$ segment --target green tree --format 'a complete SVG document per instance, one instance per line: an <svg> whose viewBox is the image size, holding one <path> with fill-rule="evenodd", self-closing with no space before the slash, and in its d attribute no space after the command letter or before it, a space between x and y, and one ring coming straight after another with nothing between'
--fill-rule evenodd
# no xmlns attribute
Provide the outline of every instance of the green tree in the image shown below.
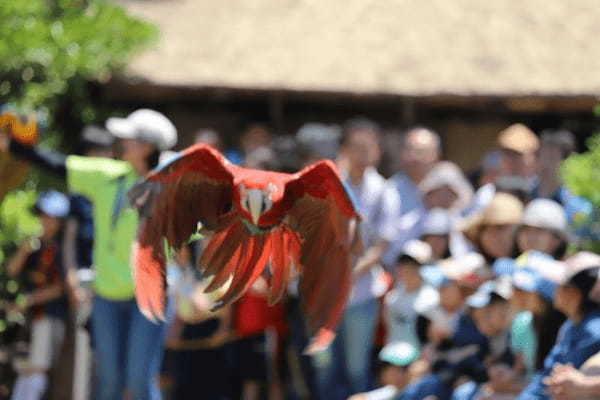
<svg viewBox="0 0 600 400"><path fill-rule="evenodd" d="M568 157L563 163L561 167L561 177L567 188L574 194L588 200L592 206L592 213L576 215L574 223L574 228L577 239L577 247L591 251L600 252L600 188L597 183L600 182L600 133L598 133L588 139L587 144L588 151L578 154L574 154Z"/></svg>
<svg viewBox="0 0 600 400"><path fill-rule="evenodd" d="M101 97L98 88L115 74L122 70L133 55L153 42L157 35L157 29L148 23L129 16L122 7L108 0L0 0L0 106L8 104L19 112L24 113L36 112L45 125L42 141L46 145L70 150L84 124L102 121L107 115L108 107ZM18 296L18 287L15 281L6 278L2 268L2 261L18 241L35 234L38 230L36 221L29 212L29 207L35 199L39 180L34 173L21 189L14 191L6 197L0 207L0 298L5 299ZM3 342L3 332L11 327L6 315L0 309L0 347ZM2 398L2 382L0 382L0 398Z"/></svg>

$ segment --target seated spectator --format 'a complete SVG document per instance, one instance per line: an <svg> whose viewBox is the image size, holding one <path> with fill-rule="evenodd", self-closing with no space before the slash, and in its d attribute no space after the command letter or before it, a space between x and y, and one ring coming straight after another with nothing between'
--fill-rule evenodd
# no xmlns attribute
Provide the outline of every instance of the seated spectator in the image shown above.
<svg viewBox="0 0 600 400"><path fill-rule="evenodd" d="M457 334L464 311L464 305L467 297L473 293L479 285L485 281L489 275L485 268L485 263L483 257L475 252L465 256L442 261L438 267L426 267L423 273L430 282L437 280L437 284L439 292L439 303L420 313L417 322L417 331L422 344L429 344L439 349L447 349L452 347L454 338L458 339L457 343L461 346L464 341L469 341L468 335L461 337Z"/></svg>
<svg viewBox="0 0 600 400"><path fill-rule="evenodd" d="M434 262L451 257L450 244L450 235L452 231L453 222L450 213L446 210L439 208L430 209L424 220L422 233L420 239L431 247L432 253L431 259Z"/></svg>
<svg viewBox="0 0 600 400"><path fill-rule="evenodd" d="M520 252L524 252L533 250L545 253L550 255L556 259L562 259L566 252L568 243L567 232L567 219L562 206L554 201L546 199L535 199L526 206L523 215L521 225L518 229L516 237L517 245Z"/></svg>
<svg viewBox="0 0 600 400"><path fill-rule="evenodd" d="M21 371L13 389L12 400L34 400L43 398L48 386L48 373L57 359L64 336L67 305L64 287L64 274L60 254L63 221L69 212L69 202L67 196L55 191L50 191L41 194L35 204L34 211L38 216L42 227L42 232L40 237L22 243L7 265L8 276L23 277L26 294L24 300L14 305L18 309L26 312L31 324L31 334L29 359L25 368Z"/></svg>
<svg viewBox="0 0 600 400"><path fill-rule="evenodd" d="M509 301L512 291L508 280L501 279L483 284L476 293L467 299L467 304L471 309L471 314L477 328L480 332L486 336L489 342L489 352L485 357L486 383L471 381L458 387L453 394L452 400L462 400L473 399L481 397L488 398L492 396L508 395L517 393L522 390L523 385L511 346L511 332L512 314Z"/></svg>
<svg viewBox="0 0 600 400"><path fill-rule="evenodd" d="M581 252L576 254L565 261L560 284L555 291L554 302L555 307L567 316L567 320L561 328L555 345L545 359L544 368L518 397L519 400L536 399L550 399L548 384L552 369L557 364L572 364L575 369L581 367L587 359L600 351L600 305L595 289L598 282L598 276L600 269L600 257L594 254Z"/></svg>
<svg viewBox="0 0 600 400"><path fill-rule="evenodd" d="M416 323L418 312L427 310L439 301L439 295L436 289L424 282L420 272L421 266L429 261L431 254L431 248L424 242L414 240L407 243L396 264L396 274L397 280L393 289L384 298L384 315L387 331L386 343L400 342L409 343L418 350L420 346L416 329Z"/></svg>
<svg viewBox="0 0 600 400"><path fill-rule="evenodd" d="M392 342L385 346L379 353L379 366L381 387L372 391L351 396L348 400L391 400L401 392L411 382L413 375L410 368L419 357L419 352L417 348L409 343L399 342Z"/></svg>
<svg viewBox="0 0 600 400"><path fill-rule="evenodd" d="M517 260L517 268L514 272L512 278L515 296L523 295L523 309L531 313L534 333L534 342L530 348L524 350L528 352L533 351L534 356L533 365L529 364L529 371L540 372L544 367L544 361L555 343L559 330L565 319L562 313L554 308L553 301L560 272L560 265L549 256L543 253L535 252L527 252ZM530 362L527 357L525 361Z"/></svg>
<svg viewBox="0 0 600 400"><path fill-rule="evenodd" d="M476 250L481 253L490 265L498 258L514 257L516 251L515 246L515 235L517 226L521 223L523 211L523 204L515 197L506 193L496 193L490 203L480 211L469 217L462 224L462 230L465 237L469 240Z"/></svg>

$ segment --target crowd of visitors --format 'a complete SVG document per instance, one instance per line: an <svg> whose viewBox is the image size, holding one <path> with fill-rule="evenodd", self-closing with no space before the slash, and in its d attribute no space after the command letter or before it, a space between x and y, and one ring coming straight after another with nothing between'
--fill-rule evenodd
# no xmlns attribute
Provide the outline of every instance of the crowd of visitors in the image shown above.
<svg viewBox="0 0 600 400"><path fill-rule="evenodd" d="M291 282L283 302L269 307L267 281L260 278L244 296L231 306L210 312L218 293L206 293L197 264L206 238L195 238L171 256L168 267L169 298L166 322L148 322L136 306L129 256L137 225L137 215L127 202L127 189L167 157L177 140L176 128L163 114L143 108L124 118L110 118L103 127L89 126L84 131L79 155L64 155L0 136L0 149L64 180L70 194L49 191L40 194L33 210L43 228L41 236L24 241L6 262L8 273L24 282L26 300L7 306L26 311L29 323L29 354L16 367L18 376L11 392L14 400L42 399L59 380L51 371L58 366L66 331L76 338L72 396L76 399L301 399L342 400L592 399L600 397L600 255L579 251L574 219L592 212L589 202L570 193L560 180L560 162L577 150L574 134L560 129L535 133L523 124L511 125L497 135L497 148L482 156L480 168L467 174L454 163L444 160L440 135L425 126L415 126L402 134L397 148L384 148L382 132L375 122L359 117L340 126L307 123L293 136L272 136L264 125L252 125L240 136L238 148L229 148L217 131L205 127L196 133L194 141L207 143L221 150L231 162L254 168L293 172L322 157L334 159L361 212L362 250L353 268L353 287L332 345L311 357L303 352L308 342L296 282ZM382 174L382 159L400 167L391 176Z"/></svg>

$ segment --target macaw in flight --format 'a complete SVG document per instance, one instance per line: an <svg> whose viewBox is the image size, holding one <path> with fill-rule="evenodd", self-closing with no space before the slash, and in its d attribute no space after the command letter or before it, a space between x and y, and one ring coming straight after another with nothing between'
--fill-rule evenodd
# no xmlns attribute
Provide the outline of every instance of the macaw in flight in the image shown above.
<svg viewBox="0 0 600 400"><path fill-rule="evenodd" d="M170 248L179 248L200 228L214 233L198 262L204 276L212 279L206 290L210 292L222 287L227 290L216 304L215 309L237 300L261 274L267 277L270 285L269 300L271 304L280 300L291 277L300 275L299 289L303 308L312 339L306 351L312 353L326 348L335 336L334 330L341 315L351 288L353 254L360 245L358 230L359 215L350 193L343 184L333 163L327 160L317 162L294 174L289 174L243 168L232 164L209 145L198 144L188 148L151 172L129 192L130 201L140 214L140 225L133 253L136 296L140 309L150 319L164 318L165 301L165 239Z"/></svg>

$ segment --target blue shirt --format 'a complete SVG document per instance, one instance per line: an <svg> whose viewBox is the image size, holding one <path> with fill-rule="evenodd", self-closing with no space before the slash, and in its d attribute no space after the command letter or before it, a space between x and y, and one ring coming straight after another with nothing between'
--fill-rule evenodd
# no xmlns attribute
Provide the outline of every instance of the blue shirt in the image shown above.
<svg viewBox="0 0 600 400"><path fill-rule="evenodd" d="M589 358L600 351L600 310L595 310L588 313L580 323L576 324L569 320L564 323L559 332L556 343L544 361L544 367L543 371L536 375L533 380L523 392L519 396L516 400L545 400L550 398L546 393L546 386L543 381L550 373L555 363L559 363L563 364L570 363L577 369Z"/></svg>
<svg viewBox="0 0 600 400"><path fill-rule="evenodd" d="M436 375L431 374L423 377L407 387L402 393L397 396L394 400L421 400L426 398L429 396L434 396L439 400L449 400L452 393L452 388L444 383L440 377Z"/></svg>

